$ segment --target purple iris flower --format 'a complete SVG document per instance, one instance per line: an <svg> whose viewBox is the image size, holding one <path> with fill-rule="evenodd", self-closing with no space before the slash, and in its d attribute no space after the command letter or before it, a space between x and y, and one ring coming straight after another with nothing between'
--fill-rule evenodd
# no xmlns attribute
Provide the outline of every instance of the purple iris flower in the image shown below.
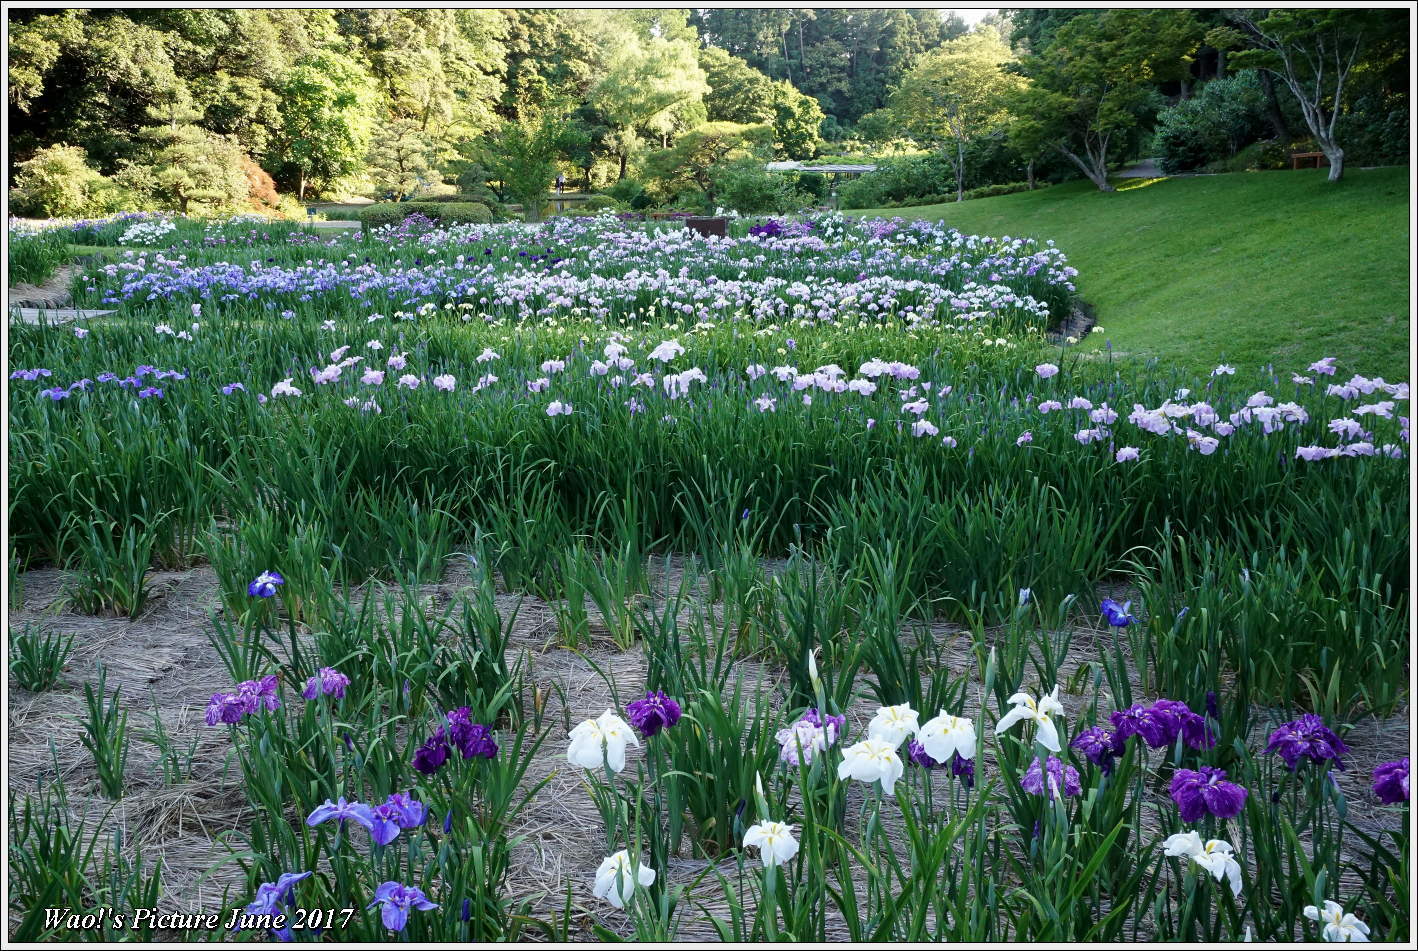
<svg viewBox="0 0 1418 951"><path fill-rule="evenodd" d="M259 680L246 681L239 684L234 692L213 694L209 702L205 716L208 725L214 726L220 723L235 724L247 715L258 713L263 709L274 710L280 707L278 676L273 674Z"/></svg>
<svg viewBox="0 0 1418 951"><path fill-rule="evenodd" d="M808 708L801 719L825 731L829 726L835 728L835 741L840 742L846 737L846 715L829 715L824 718L816 708Z"/></svg>
<svg viewBox="0 0 1418 951"><path fill-rule="evenodd" d="M206 710L205 721L210 727L220 724L234 724L240 721L248 711L246 701L237 695L230 693L217 693L212 695Z"/></svg>
<svg viewBox="0 0 1418 951"><path fill-rule="evenodd" d="M1204 717L1194 712L1183 702L1164 699L1159 699L1149 706L1138 704L1112 714L1110 718L1120 743L1137 734L1149 747L1156 749L1169 747L1180 737L1192 749L1205 749L1215 745L1215 738Z"/></svg>
<svg viewBox="0 0 1418 951"><path fill-rule="evenodd" d="M318 670L317 675L309 678L302 695L307 700L313 700L320 695L330 695L342 700L350 683L350 679L334 668L328 667L323 667Z"/></svg>
<svg viewBox="0 0 1418 951"><path fill-rule="evenodd" d="M958 753L952 757L951 770L953 776L961 780L963 786L967 789L973 788L975 777L975 760L961 757Z"/></svg>
<svg viewBox="0 0 1418 951"><path fill-rule="evenodd" d="M427 816L427 807L410 796L400 793L395 793L390 795L385 803L375 807L371 810L373 821L371 835L374 842L382 847L397 838L401 830L416 828L423 824Z"/></svg>
<svg viewBox="0 0 1418 951"><path fill-rule="evenodd" d="M448 758L450 751L447 743L445 727L440 726L435 731L415 752L413 759L414 768L425 775L433 775L441 768Z"/></svg>
<svg viewBox="0 0 1418 951"><path fill-rule="evenodd" d="M1116 732L1107 730L1099 726L1093 726L1079 733L1070 744L1071 748L1083 754L1088 761L1099 767L1105 776L1111 774L1115 758L1123 753L1126 741Z"/></svg>
<svg viewBox="0 0 1418 951"><path fill-rule="evenodd" d="M264 571L248 584L248 594L254 597L269 598L275 595L279 586L285 583L284 578L276 571Z"/></svg>
<svg viewBox="0 0 1418 951"><path fill-rule="evenodd" d="M234 382L221 386L221 392L225 395L230 395L239 390L244 392L247 390L241 382Z"/></svg>
<svg viewBox="0 0 1418 951"><path fill-rule="evenodd" d="M1131 601L1120 604L1113 599L1107 598L1102 601L1100 609L1102 615L1112 627L1125 627L1137 623L1137 619L1129 613Z"/></svg>
<svg viewBox="0 0 1418 951"><path fill-rule="evenodd" d="M1244 806L1248 793L1244 787L1226 780L1226 771L1203 765L1198 771L1179 769L1174 773L1169 788L1169 793L1178 807L1183 821L1194 822L1208 813L1223 819L1231 818L1239 814Z"/></svg>
<svg viewBox="0 0 1418 951"><path fill-rule="evenodd" d="M655 735L663 729L671 728L680 720L682 713L680 705L662 691L648 691L643 699L633 701L625 707L630 723L647 739Z"/></svg>
<svg viewBox="0 0 1418 951"><path fill-rule="evenodd" d="M245 912L247 916L266 915L275 915L281 913L283 904L294 904L293 891L295 885L312 875L311 871L297 873L283 873L275 883L263 883L259 886L254 900L246 907ZM272 933L278 941L287 942L293 941L292 927L288 926L278 929L273 929Z"/></svg>
<svg viewBox="0 0 1418 951"><path fill-rule="evenodd" d="M332 819L338 820L342 824L349 819L372 831L374 824L374 813L368 805L357 802L348 802L342 795L336 802L327 799L325 803L315 808L307 819L307 825L312 827Z"/></svg>
<svg viewBox="0 0 1418 951"><path fill-rule="evenodd" d="M975 760L961 757L958 753L953 754L949 764L938 761L931 757L920 742L914 739L908 742L908 759L916 765L929 770L942 769L949 765L953 776L962 780L964 787L968 789L973 787Z"/></svg>
<svg viewBox="0 0 1418 951"><path fill-rule="evenodd" d="M1290 770L1295 770L1303 759L1308 758L1316 764L1321 764L1333 759L1336 768L1343 770L1344 766L1340 757L1348 751L1347 747L1337 735L1327 727L1321 717L1314 714L1305 714L1297 719L1284 724L1271 733L1266 752L1279 754Z"/></svg>
<svg viewBox="0 0 1418 951"><path fill-rule="evenodd" d="M1373 791L1382 804L1396 804L1409 801L1409 758L1405 757L1401 759L1380 764L1373 772Z"/></svg>
<svg viewBox="0 0 1418 951"><path fill-rule="evenodd" d="M1159 699L1153 703L1154 714L1159 717L1166 717L1169 721L1177 723L1177 732L1172 736L1180 735L1186 745L1193 749L1209 749L1215 745L1215 738L1206 721L1205 717L1192 711L1186 703L1167 699Z"/></svg>
<svg viewBox="0 0 1418 951"><path fill-rule="evenodd" d="M138 391L137 396L141 399L149 398L153 397L158 398L162 398L163 394L163 389L156 387L146 387Z"/></svg>
<svg viewBox="0 0 1418 951"><path fill-rule="evenodd" d="M446 719L449 726L448 741L460 750L464 759L477 757L493 759L499 750L488 726L472 722L470 707L461 707L446 714Z"/></svg>
<svg viewBox="0 0 1418 951"><path fill-rule="evenodd" d="M1047 791L1050 799L1057 798L1061 792L1063 796L1076 796L1082 794L1081 781L1077 769L1054 756L1048 756L1046 766L1036 757L1020 781L1020 785L1025 791L1035 795L1046 795L1045 773L1047 772Z"/></svg>
<svg viewBox="0 0 1418 951"><path fill-rule="evenodd" d="M429 900L422 890L415 886L406 886L393 881L386 881L376 888L374 900L368 905L367 909L380 905L383 924L392 931L402 932L407 924L410 909L431 910L440 907Z"/></svg>
<svg viewBox="0 0 1418 951"><path fill-rule="evenodd" d="M908 759L916 765L926 769L937 769L944 768L946 764L936 760L927 753L924 747L919 741L913 739L908 742Z"/></svg>

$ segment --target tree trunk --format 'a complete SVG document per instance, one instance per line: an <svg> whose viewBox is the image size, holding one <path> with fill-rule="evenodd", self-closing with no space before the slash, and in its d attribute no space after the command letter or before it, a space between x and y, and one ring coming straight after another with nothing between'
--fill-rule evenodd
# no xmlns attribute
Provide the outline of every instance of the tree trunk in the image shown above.
<svg viewBox="0 0 1418 951"><path fill-rule="evenodd" d="M1032 158L1028 160L1026 172L1027 176L1028 189L1032 191L1036 189L1035 172L1035 160Z"/></svg>
<svg viewBox="0 0 1418 951"><path fill-rule="evenodd" d="M1283 113L1280 108L1274 85L1274 78L1268 70L1262 69L1257 71L1266 101L1266 111L1267 117L1276 135L1282 142L1287 143L1293 138L1285 121Z"/></svg>
<svg viewBox="0 0 1418 951"><path fill-rule="evenodd" d="M1192 96L1192 81L1190 77L1180 79L1180 100L1189 100Z"/></svg>
<svg viewBox="0 0 1418 951"><path fill-rule="evenodd" d="M957 139L957 154L955 166L957 185L957 202L963 202L964 150L964 145L963 140Z"/></svg>
<svg viewBox="0 0 1418 951"><path fill-rule="evenodd" d="M1223 78L1226 76L1227 64L1227 50L1223 49L1217 49L1216 78Z"/></svg>
<svg viewBox="0 0 1418 951"><path fill-rule="evenodd" d="M307 183L303 169L300 173L298 187L298 200L302 202L304 201Z"/></svg>
<svg viewBox="0 0 1418 951"><path fill-rule="evenodd" d="M1093 183L1103 192L1116 192L1115 188L1107 182L1106 153L1096 158L1090 154L1088 161L1061 145L1057 145L1057 149L1077 166L1085 175Z"/></svg>
<svg viewBox="0 0 1418 951"><path fill-rule="evenodd" d="M1319 140L1319 144L1329 162L1329 168L1328 181L1333 182L1341 180L1343 174L1344 160L1344 151L1334 140L1327 137Z"/></svg>
<svg viewBox="0 0 1418 951"><path fill-rule="evenodd" d="M626 178L627 172L628 153L623 151L619 155L619 173L617 181L622 181Z"/></svg>

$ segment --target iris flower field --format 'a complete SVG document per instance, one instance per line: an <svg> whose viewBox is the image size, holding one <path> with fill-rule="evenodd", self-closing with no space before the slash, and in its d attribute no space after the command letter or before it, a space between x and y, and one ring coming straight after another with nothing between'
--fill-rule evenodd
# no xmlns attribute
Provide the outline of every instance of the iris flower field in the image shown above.
<svg viewBox="0 0 1418 951"><path fill-rule="evenodd" d="M1409 387L1318 352L1293 366L1219 366L1204 376L1087 347L1067 247L896 219L735 219L727 239L609 216L442 228L416 216L370 233L334 234L246 218L209 222L146 216L65 225L73 243L113 247L77 279L74 302L112 315L9 329L10 935L16 939L441 940L1409 941Z"/></svg>

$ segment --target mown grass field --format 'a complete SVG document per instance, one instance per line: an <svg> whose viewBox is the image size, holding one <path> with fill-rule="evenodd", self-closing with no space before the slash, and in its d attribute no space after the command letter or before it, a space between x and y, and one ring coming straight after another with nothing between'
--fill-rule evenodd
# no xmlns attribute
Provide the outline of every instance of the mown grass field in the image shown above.
<svg viewBox="0 0 1418 951"><path fill-rule="evenodd" d="M1202 370L1223 362L1254 368L1272 361L1286 368L1318 350L1391 379L1405 379L1409 350L1409 169L1350 169L1341 183L1329 186L1322 171L1247 173L1186 178L1117 180L1118 193L1103 194L1086 182L965 203L852 212L942 220L966 233L1023 235L1054 240L1080 271L1079 290L1107 332L1092 339L1091 346L1113 345L1114 352L1154 356Z"/></svg>

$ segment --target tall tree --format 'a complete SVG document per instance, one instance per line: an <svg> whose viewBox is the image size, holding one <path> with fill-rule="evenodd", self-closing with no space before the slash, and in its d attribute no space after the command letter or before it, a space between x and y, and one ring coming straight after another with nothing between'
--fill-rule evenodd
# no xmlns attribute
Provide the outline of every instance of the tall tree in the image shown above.
<svg viewBox="0 0 1418 951"><path fill-rule="evenodd" d="M1179 77L1200 42L1200 27L1187 10L1114 10L1074 16L1057 29L1045 48L1021 61L1021 69L1032 81L1014 100L1013 110L1018 116L1011 132L1022 152L1030 154L1047 145L1073 162L1101 191L1114 191L1107 179L1110 151L1120 139L1134 131L1159 102L1155 83Z"/></svg>
<svg viewBox="0 0 1418 951"><path fill-rule="evenodd" d="M491 180L499 183L507 193L522 203L525 220L531 222L539 221L548 190L556 174L556 160L560 151L560 140L564 123L560 118L549 112L533 120L510 121L481 139L477 153Z"/></svg>
<svg viewBox="0 0 1418 951"><path fill-rule="evenodd" d="M589 97L612 131L608 138L619 160L619 179L625 179L630 154L638 144L638 132L647 129L663 134L676 110L701 101L708 89L703 70L699 67L695 50L686 39L668 40L656 37L645 39L633 34L615 33L616 27L611 23L604 38L608 44L614 43L604 76L590 91Z"/></svg>
<svg viewBox="0 0 1418 951"><path fill-rule="evenodd" d="M890 99L890 111L902 127L919 141L948 146L952 150L958 202L964 200L966 146L973 140L1004 125L1009 97L1022 89L1025 81L1017 74L1005 70L1014 57L996 30L985 27L951 40L921 58L904 77Z"/></svg>
<svg viewBox="0 0 1418 951"><path fill-rule="evenodd" d="M1335 9L1318 10L1285 8L1268 10L1246 10L1234 12L1233 19L1251 41L1253 47L1232 57L1236 65L1254 65L1280 78L1297 100L1306 124L1329 163L1328 181L1340 181L1344 168L1344 151L1336 134L1336 124L1344 109L1347 84L1368 51L1407 30L1407 13L1395 10Z"/></svg>
<svg viewBox="0 0 1418 951"><path fill-rule="evenodd" d="M299 199L303 201L309 184L325 185L358 169L368 148L373 91L369 77L356 60L331 51L324 51L304 58L292 69L280 88L280 128L271 159L295 182Z"/></svg>
<svg viewBox="0 0 1418 951"><path fill-rule="evenodd" d="M714 168L738 155L744 154L753 144L766 144L772 138L772 129L768 124L748 125L725 122L707 123L680 136L672 147L652 153L646 161L646 174L660 183L668 198L678 188L693 184L704 192L706 205L712 209L715 199Z"/></svg>

